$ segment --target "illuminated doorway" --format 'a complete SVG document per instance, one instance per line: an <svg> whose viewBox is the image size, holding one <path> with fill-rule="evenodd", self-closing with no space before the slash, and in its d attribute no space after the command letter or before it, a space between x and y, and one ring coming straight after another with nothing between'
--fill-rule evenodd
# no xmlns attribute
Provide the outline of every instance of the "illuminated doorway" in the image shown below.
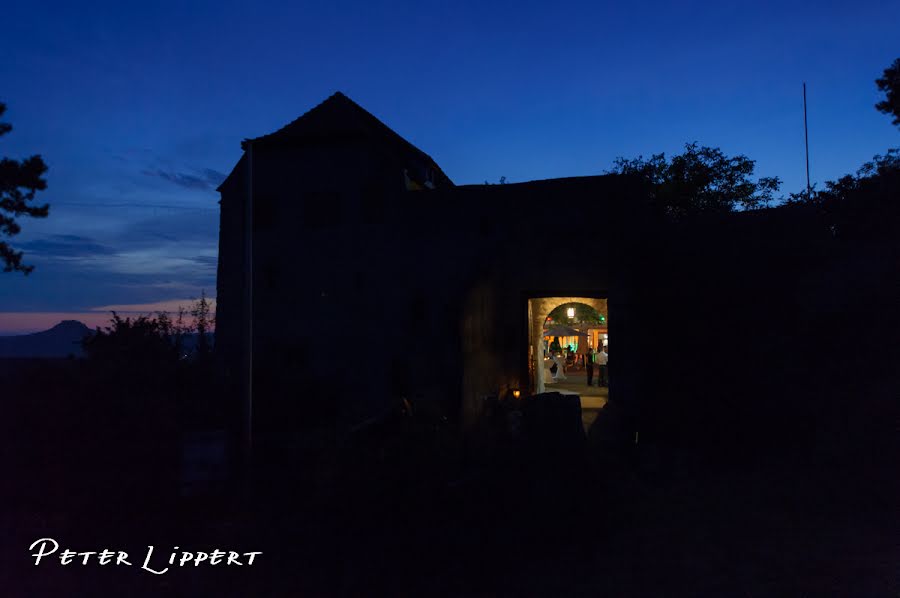
<svg viewBox="0 0 900 598"><path fill-rule="evenodd" d="M609 345L608 318L609 318L607 298L575 296L551 296L528 298L529 330L529 370L532 391L536 394L547 392L559 392L563 394L578 394L581 399L583 421L586 427L590 425L609 400L609 378L608 355ZM562 366L564 375L552 375L551 368L555 363L557 372ZM592 359L588 357L602 348L605 353ZM590 386L588 382L589 373L591 380ZM592 363L588 367L588 358Z"/></svg>

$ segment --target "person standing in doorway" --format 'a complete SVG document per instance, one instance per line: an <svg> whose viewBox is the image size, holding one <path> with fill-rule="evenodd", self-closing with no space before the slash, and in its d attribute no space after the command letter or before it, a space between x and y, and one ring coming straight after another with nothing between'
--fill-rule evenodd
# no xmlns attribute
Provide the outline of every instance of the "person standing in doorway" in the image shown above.
<svg viewBox="0 0 900 598"><path fill-rule="evenodd" d="M592 385L594 369L594 362L593 364L594 354L593 349L589 347L587 352L584 357L585 369L586 367L587 384L590 388Z"/></svg>
<svg viewBox="0 0 900 598"><path fill-rule="evenodd" d="M598 366L598 387L608 387L608 355L605 347L601 346L600 349L596 355L596 362Z"/></svg>

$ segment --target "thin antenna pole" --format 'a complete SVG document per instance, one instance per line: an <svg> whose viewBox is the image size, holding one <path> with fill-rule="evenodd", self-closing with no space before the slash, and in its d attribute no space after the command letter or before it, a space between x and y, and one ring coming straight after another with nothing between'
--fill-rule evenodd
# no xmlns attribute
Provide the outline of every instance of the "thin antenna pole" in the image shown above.
<svg viewBox="0 0 900 598"><path fill-rule="evenodd" d="M804 121L805 150L806 156L806 167L807 189L807 201L809 201L811 196L811 190L809 168L808 130L807 117L806 85L804 81L803 86L803 99Z"/></svg>

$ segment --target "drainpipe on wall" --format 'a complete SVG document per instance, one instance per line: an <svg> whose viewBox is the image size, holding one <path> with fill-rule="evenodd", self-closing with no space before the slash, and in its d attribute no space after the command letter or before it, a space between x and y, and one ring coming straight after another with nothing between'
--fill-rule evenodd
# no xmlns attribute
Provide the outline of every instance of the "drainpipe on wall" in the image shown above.
<svg viewBox="0 0 900 598"><path fill-rule="evenodd" d="M242 368L243 372L241 406L241 448L244 471L248 472L251 461L252 448L253 334L253 175L253 143L248 140L246 151L247 164L246 181L246 198L244 208L244 270L243 275L244 297L244 305L242 338L244 347Z"/></svg>

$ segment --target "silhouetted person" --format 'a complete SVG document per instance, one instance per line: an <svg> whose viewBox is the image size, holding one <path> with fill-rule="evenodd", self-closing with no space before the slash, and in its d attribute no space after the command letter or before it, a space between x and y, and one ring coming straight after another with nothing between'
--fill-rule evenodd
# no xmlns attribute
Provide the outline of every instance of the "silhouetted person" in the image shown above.
<svg viewBox="0 0 900 598"><path fill-rule="evenodd" d="M594 360L594 353L592 348L588 348L588 350L584 358L585 365L587 378L587 384L589 387L592 386L594 367L593 358Z"/></svg>
<svg viewBox="0 0 900 598"><path fill-rule="evenodd" d="M566 350L564 354L566 366L572 366L574 370L574 368L576 363L575 358L574 350L571 344L566 346Z"/></svg>
<svg viewBox="0 0 900 598"><path fill-rule="evenodd" d="M601 346L600 349L596 355L596 362L598 366L598 387L608 387L608 355L605 348Z"/></svg>
<svg viewBox="0 0 900 598"><path fill-rule="evenodd" d="M551 343L549 347L549 351L552 355L553 354L562 350L559 341L559 337L554 337L554 339Z"/></svg>

